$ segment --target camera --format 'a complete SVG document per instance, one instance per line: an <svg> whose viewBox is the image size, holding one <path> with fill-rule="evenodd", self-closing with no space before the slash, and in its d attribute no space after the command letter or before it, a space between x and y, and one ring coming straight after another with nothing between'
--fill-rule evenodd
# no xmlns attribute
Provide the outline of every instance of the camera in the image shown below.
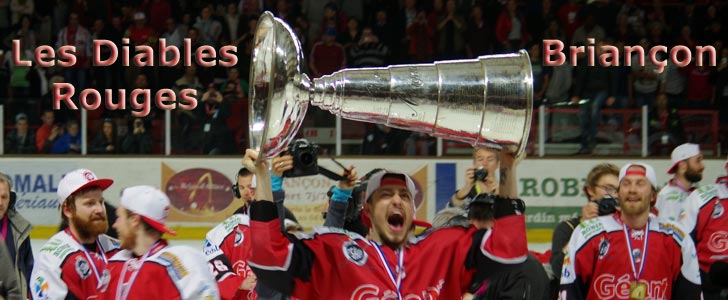
<svg viewBox="0 0 728 300"><path fill-rule="evenodd" d="M293 168L282 173L283 177L300 177L320 174L319 173L318 162L318 145L312 143L305 139L298 139L291 142L288 147L287 154L291 155L293 160Z"/></svg>
<svg viewBox="0 0 728 300"><path fill-rule="evenodd" d="M618 200L608 195L606 195L601 199L596 201L596 202L598 206L598 215L601 216L612 214L616 212L616 208L618 205Z"/></svg>
<svg viewBox="0 0 728 300"><path fill-rule="evenodd" d="M476 181L485 181L486 177L488 176L488 172L485 168L481 167L474 171L474 177Z"/></svg>

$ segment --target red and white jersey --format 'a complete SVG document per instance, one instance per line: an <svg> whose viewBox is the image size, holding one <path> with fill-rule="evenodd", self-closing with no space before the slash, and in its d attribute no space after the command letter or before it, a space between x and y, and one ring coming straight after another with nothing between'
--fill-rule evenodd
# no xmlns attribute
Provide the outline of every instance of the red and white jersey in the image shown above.
<svg viewBox="0 0 728 300"><path fill-rule="evenodd" d="M106 292L105 299L130 300L162 299L179 300L212 300L219 299L219 294L216 282L209 271L206 260L200 251L186 246L168 246L167 241L161 240L147 254L141 257L136 257L131 250L122 250L111 258L108 266L112 279Z"/></svg>
<svg viewBox="0 0 728 300"><path fill-rule="evenodd" d="M684 203L687 196L696 188L692 185L689 189L685 189L675 182L675 179L671 179L666 186L662 188L657 196L655 207L659 216L668 220L675 222L680 222L685 216Z"/></svg>
<svg viewBox="0 0 728 300"><path fill-rule="evenodd" d="M215 227L207 233L203 251L208 261L210 269L218 283L221 299L226 300L251 300L256 299L255 290L238 290L245 279L253 274L253 272L248 265L247 261L251 248L250 243L249 216L247 215L238 213L231 216Z"/></svg>
<svg viewBox="0 0 728 300"><path fill-rule="evenodd" d="M728 184L713 184L704 186L696 190L688 196L685 207L686 215L682 222L682 226L690 233L695 242L701 271L708 272L711 264L718 260L728 260L728 212L725 210L728 205Z"/></svg>
<svg viewBox="0 0 728 300"><path fill-rule="evenodd" d="M722 176L717 178L716 180L716 184L728 184L728 175L726 176Z"/></svg>
<svg viewBox="0 0 728 300"><path fill-rule="evenodd" d="M524 262L528 253L525 231L525 219L523 215L511 215L496 219L494 227L481 238L474 238L475 228L454 227L439 229L411 239L402 249L395 250L364 238L358 234L335 228L317 228L314 233L299 233L293 236L282 233L274 204L261 201L253 204L251 216L252 250L249 262L256 273L259 282L300 299L336 299L351 300L402 299L411 300L460 299L467 291L475 270L486 270L488 266L471 264L472 257L484 257L483 263L493 264L516 264Z"/></svg>
<svg viewBox="0 0 728 300"><path fill-rule="evenodd" d="M620 219L620 213L594 218L581 223L574 231L568 244L563 264L559 300L586 299L592 300L611 299L630 299L631 283L636 282L646 286L646 299L700 299L700 287L701 281L693 241L678 224L662 218L650 216L646 228L639 230L625 228Z"/></svg>
<svg viewBox="0 0 728 300"><path fill-rule="evenodd" d="M103 294L107 289L110 280L110 276L106 263L109 257L119 251L119 242L103 233L98 237L95 247L88 249L81 244L67 230L56 233L43 245L35 259L30 281L30 289L33 299L41 300L92 299L103 299Z"/></svg>

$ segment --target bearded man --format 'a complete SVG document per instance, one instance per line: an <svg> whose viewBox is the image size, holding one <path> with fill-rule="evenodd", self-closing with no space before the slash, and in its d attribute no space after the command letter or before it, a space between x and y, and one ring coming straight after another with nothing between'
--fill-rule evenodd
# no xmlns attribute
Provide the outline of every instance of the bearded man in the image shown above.
<svg viewBox="0 0 728 300"><path fill-rule="evenodd" d="M54 235L40 250L31 275L31 292L34 299L100 299L108 286L110 278L106 265L109 257L119 251L119 243L105 234L109 226L105 209L103 191L113 184L112 179L99 179L92 171L85 169L77 169L66 174L59 182L57 194L60 205L62 222L68 224L67 228Z"/></svg>
<svg viewBox="0 0 728 300"><path fill-rule="evenodd" d="M667 185L661 189L657 197L656 208L658 215L667 219L677 222L681 222L686 218L685 214L684 203L689 194L697 188L697 183L701 181L704 168L703 157L698 144L685 143L675 148L671 154L672 164L666 173L675 175Z"/></svg>

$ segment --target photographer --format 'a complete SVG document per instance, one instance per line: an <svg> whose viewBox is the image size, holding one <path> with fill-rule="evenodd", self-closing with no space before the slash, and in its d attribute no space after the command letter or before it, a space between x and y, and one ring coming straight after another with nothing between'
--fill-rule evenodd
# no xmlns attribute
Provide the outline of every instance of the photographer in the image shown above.
<svg viewBox="0 0 728 300"><path fill-rule="evenodd" d="M122 149L123 153L130 154L150 154L152 151L152 140L151 133L146 129L145 124L142 118L135 118L133 121L133 131L127 134L122 144Z"/></svg>
<svg viewBox="0 0 728 300"><path fill-rule="evenodd" d="M224 99L223 94L218 91L213 84L210 84L207 91L202 95L202 104L205 114L205 122L203 126L203 154L213 155L222 154L229 154L233 152L231 145L235 145L232 133L231 133L226 124L227 120L231 113L230 102Z"/></svg>
<svg viewBox="0 0 728 300"><path fill-rule="evenodd" d="M482 147L475 150L473 154L473 166L467 168L465 174L465 184L452 196L449 206L462 207L466 206L476 196L484 193L491 194L495 194L507 197L518 197L516 189L516 181L507 179L515 179L515 164L523 158L516 158L509 154L505 154L505 152L495 148ZM500 178L496 180L495 171L500 167L499 173Z"/></svg>
<svg viewBox="0 0 728 300"><path fill-rule="evenodd" d="M616 208L614 203L604 199L612 199L617 196L619 168L615 165L610 163L601 163L592 168L587 176L584 191L589 201L582 208L582 214L575 218L563 221L556 226L553 233L550 264L555 278L552 280L552 295L551 299L556 299L556 294L558 291L564 255L564 250L576 226L585 221L603 215L613 213Z"/></svg>

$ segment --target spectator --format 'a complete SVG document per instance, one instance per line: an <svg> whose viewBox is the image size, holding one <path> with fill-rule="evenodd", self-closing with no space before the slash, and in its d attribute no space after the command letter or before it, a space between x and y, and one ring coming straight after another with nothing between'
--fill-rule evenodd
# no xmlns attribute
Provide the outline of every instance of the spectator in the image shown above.
<svg viewBox="0 0 728 300"><path fill-rule="evenodd" d="M235 146L233 134L227 126L227 120L231 113L231 103L228 101L224 101L223 95L211 84L208 89L201 97L203 107L205 111L205 116L203 130L203 154L210 155L230 154L235 149L230 149Z"/></svg>
<svg viewBox="0 0 728 300"><path fill-rule="evenodd" d="M10 64L10 95L12 99L17 99L17 103L25 103L30 99L26 99L31 95L31 83L28 75L32 67L16 65L13 58L12 60L13 51L9 51L10 56L6 58ZM20 39L20 58L23 60L27 60L34 57L33 51L25 48L25 39Z"/></svg>
<svg viewBox="0 0 728 300"><path fill-rule="evenodd" d="M347 26L346 30L341 33L337 38L337 42L341 44L347 54L351 52L350 51L360 40L362 32L360 25L360 21L355 18L350 18L347 22ZM350 56L347 57L347 61L352 61Z"/></svg>
<svg viewBox="0 0 728 300"><path fill-rule="evenodd" d="M326 75L330 74L346 67L346 56L343 48L340 44L335 42L335 40L337 33L335 29L330 28L325 31L321 41L313 45L309 61L309 67L313 78L317 78Z"/></svg>
<svg viewBox="0 0 728 300"><path fill-rule="evenodd" d="M13 34L9 35L5 38L3 42L7 48L12 49L12 39L23 39L24 42L22 50L27 50L34 51L37 45L37 40L38 40L36 32L31 28L32 22L30 15L23 15L19 24L19 29Z"/></svg>
<svg viewBox="0 0 728 300"><path fill-rule="evenodd" d="M715 98L714 102L717 106L719 113L721 128L727 128L728 120L728 48L722 48L715 74Z"/></svg>
<svg viewBox="0 0 728 300"><path fill-rule="evenodd" d="M500 157L499 152L495 149L482 147L476 149L473 153L473 165L466 168L464 185L453 195L450 201L450 206L461 207L466 207L478 194L498 194L498 181L496 176L496 172L500 163Z"/></svg>
<svg viewBox="0 0 728 300"><path fill-rule="evenodd" d="M680 108L684 105L685 95L686 78L682 68L676 66L672 60L666 60L667 65L661 75L659 92L665 94L667 98L667 103L668 109L676 108ZM676 57L681 62L684 58L684 52L679 52Z"/></svg>
<svg viewBox="0 0 728 300"><path fill-rule="evenodd" d="M486 21L483 17L482 7L478 5L472 5L470 12L470 17L468 21L467 29L465 35L466 56L469 58L474 58L488 54L493 53L492 36L491 29Z"/></svg>
<svg viewBox="0 0 728 300"><path fill-rule="evenodd" d="M38 128L35 135L36 147L40 153L50 153L52 147L57 137L62 133L62 129L55 122L55 113L51 110L44 110L41 116L42 125Z"/></svg>
<svg viewBox="0 0 728 300"><path fill-rule="evenodd" d="M567 245L575 228L584 222L599 216L599 202L606 197L617 198L617 193L619 169L616 165L609 163L602 163L593 167L587 175L583 192L586 197L587 202L582 206L581 215L571 219L560 222L554 229L551 245L551 252L550 265L554 275L552 283L551 299L556 299L558 295L559 285L562 273L562 265L564 258Z"/></svg>
<svg viewBox="0 0 728 300"><path fill-rule="evenodd" d="M672 149L686 140L685 133L680 115L679 116L677 108L671 107L668 102L668 97L664 94L659 94L656 99L656 104L649 114L649 138L648 143L650 147L652 155L667 155Z"/></svg>
<svg viewBox="0 0 728 300"><path fill-rule="evenodd" d="M21 21L23 15L33 15L35 11L35 6L33 0L10 0L10 8L12 19L11 24L15 25Z"/></svg>
<svg viewBox="0 0 728 300"><path fill-rule="evenodd" d="M445 12L437 21L436 31L437 45L437 56L441 59L449 59L462 58L465 54L465 41L462 34L467 30L467 25L465 19L457 12L455 0L448 0L445 4Z"/></svg>
<svg viewBox="0 0 728 300"><path fill-rule="evenodd" d="M631 84L633 88L629 99L633 99L633 104L640 108L646 104L650 109L654 104L654 100L659 86L659 78L656 72L657 66L651 62L649 55L646 50L643 58L644 60L644 66L633 62L639 62L639 53L633 54L631 59L632 63ZM644 49L649 49L651 45L649 41L645 38L642 38L639 43Z"/></svg>
<svg viewBox="0 0 728 300"><path fill-rule="evenodd" d="M74 120L70 120L66 125L66 132L63 134L55 141L51 150L51 154L79 154L81 151L81 137L78 122Z"/></svg>
<svg viewBox="0 0 728 300"><path fill-rule="evenodd" d="M433 24L429 23L423 10L420 10L415 20L407 29L407 34L409 42L408 49L409 54L413 63L431 63L434 57L435 51L433 40L434 40L434 31Z"/></svg>
<svg viewBox="0 0 728 300"><path fill-rule="evenodd" d="M4 104L7 100L10 85L9 83L11 79L12 69L10 59L5 59L10 56L11 52L7 52L8 56L6 58L6 52L4 49L0 49L0 104Z"/></svg>
<svg viewBox="0 0 728 300"><path fill-rule="evenodd" d="M683 109L704 110L711 109L713 102L714 86L712 80L713 72L707 65L706 60L704 60L703 66L697 66L697 62L693 62L687 66L682 68L683 73L686 74L687 88L687 96L682 106Z"/></svg>
<svg viewBox="0 0 728 300"><path fill-rule="evenodd" d="M76 63L72 66L64 69L64 75L65 81L71 84L79 91L87 88L87 73L90 67L92 56L92 37L87 29L79 24L79 15L75 13L70 14L67 26L61 29L58 34L56 44L56 52L62 46L69 45L77 47L75 53L76 59Z"/></svg>
<svg viewBox="0 0 728 300"><path fill-rule="evenodd" d="M579 154L591 154L597 142L597 138L598 128L602 118L601 111L602 107L607 106L612 106L615 104L618 85L617 78L618 74L615 68L602 66L601 64L593 66L588 66L583 60L576 68L576 77L572 93L571 102L574 105L579 105L580 110L579 115L581 133ZM599 41L595 47L595 56L598 57L602 54L602 46L604 46L604 41ZM580 104L581 99L587 99L588 103Z"/></svg>
<svg viewBox="0 0 728 300"><path fill-rule="evenodd" d="M321 24L322 31L321 34L326 36L326 31L331 28L337 32L345 32L347 29L347 18L344 12L340 11L338 6L335 2L331 1L324 5L323 18Z"/></svg>
<svg viewBox="0 0 728 300"><path fill-rule="evenodd" d="M393 23L389 21L387 11L382 9L383 10L378 10L375 14L375 20L373 21L372 30L375 35L379 37L381 42L386 45L389 49L393 49L398 46L399 41L397 40L396 27Z"/></svg>
<svg viewBox="0 0 728 300"><path fill-rule="evenodd" d="M120 152L119 141L117 134L116 126L112 119L104 119L102 125L101 131L95 137L90 146L89 154L114 154Z"/></svg>
<svg viewBox="0 0 728 300"><path fill-rule="evenodd" d="M144 0L141 5L140 10L150 17L149 24L153 31L158 32L162 32L166 27L166 21L172 17L172 8L168 0Z"/></svg>
<svg viewBox="0 0 728 300"><path fill-rule="evenodd" d="M404 145L405 141L413 132L394 128L391 128L381 124L370 124L367 127L362 145L362 155L404 155Z"/></svg>
<svg viewBox="0 0 728 300"><path fill-rule="evenodd" d="M572 41L572 45L583 46L592 45L588 41L589 38L594 38L596 42L604 41L605 35L605 30L600 26L596 22L595 15L591 12L585 13L583 24L579 27L578 27L574 33Z"/></svg>
<svg viewBox="0 0 728 300"><path fill-rule="evenodd" d="M566 40L562 40L566 43L570 43L571 40L574 33L580 24L579 22L578 13L581 9L580 0L569 0L568 2L560 7L557 14L559 19L560 23L564 30Z"/></svg>
<svg viewBox="0 0 728 300"><path fill-rule="evenodd" d="M221 23L216 20L212 18L212 8L209 6L205 6L202 10L200 15L194 25L194 27L198 29L200 34L202 43L206 45L216 46L220 37L222 31L222 27Z"/></svg>
<svg viewBox="0 0 728 300"><path fill-rule="evenodd" d="M375 67L386 66L389 58L390 53L388 47L380 42L379 38L375 35L373 33L371 28L367 26L363 28L361 37L358 42L350 51L350 56L352 60L350 66L358 68L367 67Z"/></svg>
<svg viewBox="0 0 728 300"><path fill-rule="evenodd" d="M18 113L15 118L15 130L6 136L5 147L5 153L10 154L35 154L37 151L35 143L35 137L28 129L28 119L27 115L23 113Z"/></svg>
<svg viewBox="0 0 728 300"><path fill-rule="evenodd" d="M13 262L14 268L12 273L17 275L21 295L28 295L31 275L34 265L34 260L30 237L31 225L16 209L17 195L12 190L12 182L9 176L0 172L0 225L2 228L2 241L7 247L10 259Z"/></svg>
<svg viewBox="0 0 728 300"><path fill-rule="evenodd" d="M542 45L540 43L534 42L528 48L533 78L533 90L534 92L533 99L535 103L539 103L543 100L549 85L552 71L552 67L544 65L542 61L541 49Z"/></svg>
<svg viewBox="0 0 728 300"><path fill-rule="evenodd" d="M124 139L122 145L122 152L126 154L151 154L152 150L152 138L151 134L146 127L146 125L142 118L134 118L133 121L133 128L132 132L128 133Z"/></svg>
<svg viewBox="0 0 728 300"><path fill-rule="evenodd" d="M15 268L14 263L10 257L9 252L4 241L0 241L0 299L15 300L22 300L27 297L21 294L21 293L19 280Z"/></svg>
<svg viewBox="0 0 728 300"><path fill-rule="evenodd" d="M246 19L239 14L235 3L229 3L227 6L227 10L224 16L224 28L232 42L236 40L245 33Z"/></svg>

